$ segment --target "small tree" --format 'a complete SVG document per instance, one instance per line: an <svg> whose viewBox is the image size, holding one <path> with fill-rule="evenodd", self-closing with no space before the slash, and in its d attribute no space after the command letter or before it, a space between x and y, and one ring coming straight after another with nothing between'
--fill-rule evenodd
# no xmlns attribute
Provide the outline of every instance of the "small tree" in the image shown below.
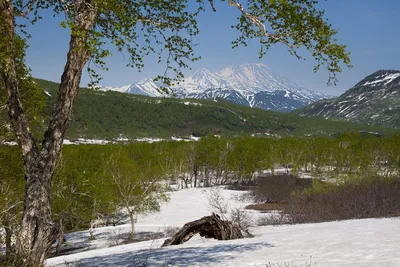
<svg viewBox="0 0 400 267"><path fill-rule="evenodd" d="M65 146L63 156L60 160L55 175L52 193L52 205L53 219L57 224L59 231L58 239L59 249L62 243L64 231L79 230L90 225L90 230L91 237L93 237L92 226L92 221L103 214L113 213L115 207L112 203L113 199L113 194L109 187L109 182L104 175L107 161L113 152L113 146L91 145Z"/></svg>
<svg viewBox="0 0 400 267"><path fill-rule="evenodd" d="M184 150L183 153L185 156L185 165L190 176L190 180L193 182L193 186L196 187L198 186L198 178L200 170L200 163L198 150L197 145L196 143L190 142L188 145L183 147Z"/></svg>
<svg viewBox="0 0 400 267"><path fill-rule="evenodd" d="M128 213L131 224L131 229L130 238L134 238L136 215L143 214L160 210L160 203L168 200L166 193L165 187L162 182L163 177L162 169L159 164L159 159L155 154L151 154L152 151L148 152L148 147L143 149L136 149L135 155L141 159L130 157L129 153L124 149L120 149L112 158L108 165L109 169L109 173L112 179L112 184L115 188L115 199L117 206L124 209Z"/></svg>

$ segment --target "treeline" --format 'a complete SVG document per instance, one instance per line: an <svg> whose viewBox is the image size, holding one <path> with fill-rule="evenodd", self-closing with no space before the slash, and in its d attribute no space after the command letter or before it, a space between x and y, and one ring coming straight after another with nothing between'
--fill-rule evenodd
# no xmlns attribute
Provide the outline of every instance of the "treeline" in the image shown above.
<svg viewBox="0 0 400 267"><path fill-rule="evenodd" d="M114 215L122 210L131 217L133 235L135 217L139 214L158 210L161 202L168 200L168 188L173 184L183 187L195 187L228 184L245 184L266 173L289 172L295 175L301 173L317 178L354 179L363 179L374 176L388 177L400 174L400 136L393 136L389 138L381 138L356 134L344 134L331 138L326 137L310 138L259 138L244 136L236 138L209 136L201 139L197 142L179 142L137 143L125 145L110 144L106 145L76 145L64 146L62 158L58 164L52 188L52 200L53 218L63 230L70 231L89 227L91 222L96 219L107 220L107 216ZM17 146L0 146L0 190L1 226L11 233L19 218L22 207L24 184L22 164Z"/></svg>
<svg viewBox="0 0 400 267"><path fill-rule="evenodd" d="M212 134L231 136L242 134L271 134L301 136L308 134L317 135L326 135L343 132L375 131L384 134L393 134L395 130L372 126L314 118L299 117L293 114L274 112L232 104L228 102L217 102L205 100L178 99L172 98L157 98L114 92L106 92L81 89L78 94L76 106L70 129L67 134L67 138L92 138L113 139L122 135L128 138L147 137L170 137L174 135L183 136L204 136ZM48 91L51 95L48 99L47 114L51 114L57 96L58 84L44 80L36 79L37 84Z"/></svg>

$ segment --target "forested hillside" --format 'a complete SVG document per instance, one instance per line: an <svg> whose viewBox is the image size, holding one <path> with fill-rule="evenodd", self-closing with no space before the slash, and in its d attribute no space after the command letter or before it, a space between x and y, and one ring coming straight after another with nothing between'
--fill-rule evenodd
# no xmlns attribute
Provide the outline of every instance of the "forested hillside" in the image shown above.
<svg viewBox="0 0 400 267"><path fill-rule="evenodd" d="M253 134L306 135L310 134L321 135L350 131L371 131L383 134L392 134L395 130L344 122L338 122L317 118L300 118L293 114L274 112L232 104L225 101L185 100L170 98L157 98L113 92L107 92L82 89L79 93L71 126L67 134L67 138L97 138L110 139L122 136L129 138L140 137L169 137L174 135L183 136L203 136L209 134L237 135L243 133ZM48 115L50 113L56 99L59 84L38 79L37 83L49 93Z"/></svg>

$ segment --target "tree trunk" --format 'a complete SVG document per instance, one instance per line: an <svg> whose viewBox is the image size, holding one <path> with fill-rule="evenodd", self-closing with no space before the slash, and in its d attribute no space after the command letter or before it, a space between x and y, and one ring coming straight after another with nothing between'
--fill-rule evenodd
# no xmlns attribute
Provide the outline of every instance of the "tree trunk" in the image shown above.
<svg viewBox="0 0 400 267"><path fill-rule="evenodd" d="M17 248L19 257L25 260L25 265L30 266L38 266L42 264L50 250L52 245L55 241L57 236L57 230L51 219L51 205L50 201L51 191L51 182L52 172L33 161L34 162L25 162L25 178L26 182L25 189L23 214Z"/></svg>
<svg viewBox="0 0 400 267"><path fill-rule="evenodd" d="M207 167L205 167L204 170L204 182L203 187L209 187L210 185L209 176L209 172Z"/></svg>
<svg viewBox="0 0 400 267"><path fill-rule="evenodd" d="M135 230L135 217L133 212L129 212L129 215L131 224L131 228L130 239L132 240L134 236Z"/></svg>
<svg viewBox="0 0 400 267"><path fill-rule="evenodd" d="M197 186L198 172L196 167L193 172L194 178L194 186L196 189Z"/></svg>
<svg viewBox="0 0 400 267"><path fill-rule="evenodd" d="M3 220L3 224L6 235L5 237L6 251L6 258L9 259L13 257L14 255L14 248L12 242L13 230L8 219L4 219L6 220Z"/></svg>
<svg viewBox="0 0 400 267"><path fill-rule="evenodd" d="M61 253L62 246L64 242L65 238L64 229L62 221L62 218L59 223L58 239L58 243L56 249L56 255L59 255L60 251Z"/></svg>
<svg viewBox="0 0 400 267"><path fill-rule="evenodd" d="M91 222L89 230L89 236L90 234L89 239L90 240L94 240L96 239L94 235L94 232L93 231L95 227L94 228L94 224L95 223Z"/></svg>
<svg viewBox="0 0 400 267"><path fill-rule="evenodd" d="M90 55L90 51L87 46L87 32L92 26L96 17L97 11L96 5L81 0L75 3L75 12L74 23L78 32L72 34L67 60L61 81L57 104L52 116L42 144L40 152L30 132L28 122L23 110L19 95L18 82L16 68L14 15L12 1L0 0L1 31L0 40L5 55L2 59L2 77L8 93L8 111L12 128L22 152L26 182L25 187L23 215L18 239L17 250L18 256L22 262L21 266L38 266L42 265L51 246L56 237L56 232L51 219L51 206L50 199L52 175L61 153L63 139L68 128L83 69Z"/></svg>
<svg viewBox="0 0 400 267"><path fill-rule="evenodd" d="M184 177L185 187L187 189L190 187L188 186L189 178L187 176L186 172L184 175L185 179Z"/></svg>

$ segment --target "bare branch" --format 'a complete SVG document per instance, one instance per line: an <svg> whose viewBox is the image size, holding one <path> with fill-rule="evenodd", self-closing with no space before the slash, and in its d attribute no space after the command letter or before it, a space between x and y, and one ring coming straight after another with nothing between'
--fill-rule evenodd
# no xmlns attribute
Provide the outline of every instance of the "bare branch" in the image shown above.
<svg viewBox="0 0 400 267"><path fill-rule="evenodd" d="M65 0L60 0L62 5L63 5L64 9L64 11L68 14L70 12L70 8L74 6L75 5L67 3Z"/></svg>
<svg viewBox="0 0 400 267"><path fill-rule="evenodd" d="M147 23L145 22L155 25L153 26L157 26L161 25L161 22L154 21L153 19L149 18L141 18L137 20L138 22Z"/></svg>
<svg viewBox="0 0 400 267"><path fill-rule="evenodd" d="M16 13L16 16L22 17L26 17L32 10L35 3L35 0L31 0L23 7L22 8L19 12ZM23 11L24 9L28 9L24 12Z"/></svg>
<svg viewBox="0 0 400 267"><path fill-rule="evenodd" d="M214 1L213 0L209 0L209 2L213 11L216 12L216 7L215 9Z"/></svg>
<svg viewBox="0 0 400 267"><path fill-rule="evenodd" d="M1 214L4 214L11 210L15 207L21 204L23 204L23 201L19 201L10 206L6 209L2 211L1 210Z"/></svg>

